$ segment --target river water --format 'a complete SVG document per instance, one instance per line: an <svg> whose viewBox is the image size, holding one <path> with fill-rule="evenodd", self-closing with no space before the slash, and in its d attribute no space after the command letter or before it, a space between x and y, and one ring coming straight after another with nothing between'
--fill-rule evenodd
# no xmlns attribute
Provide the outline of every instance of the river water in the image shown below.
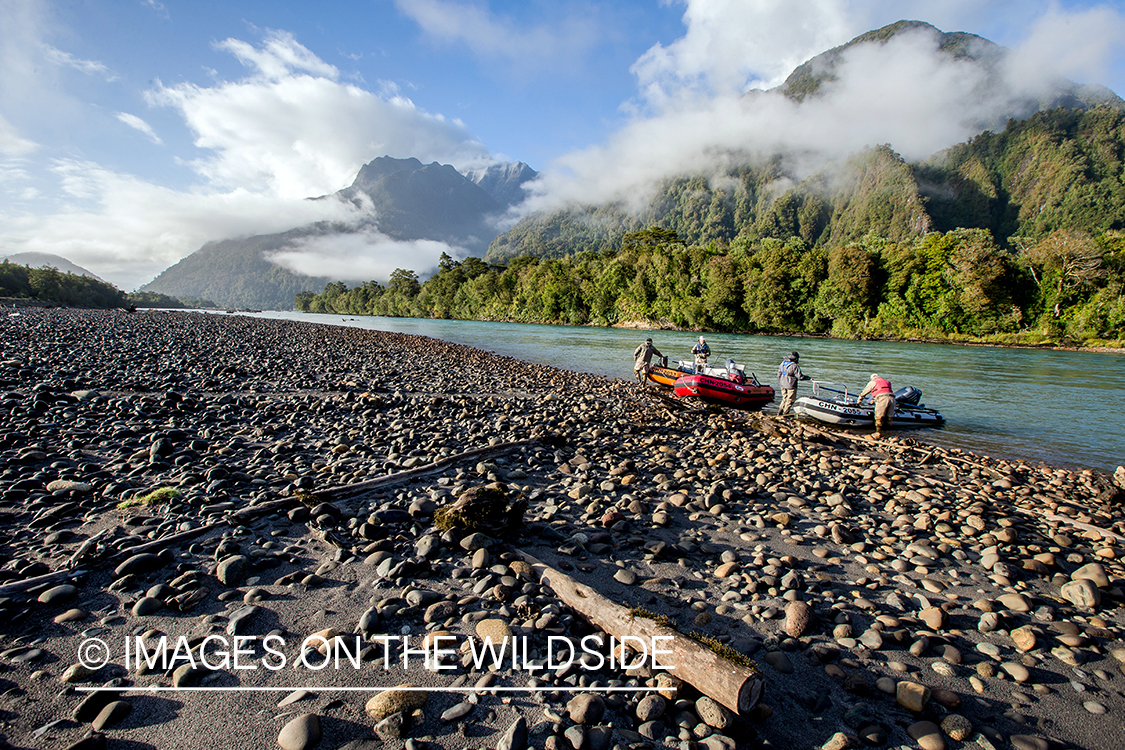
<svg viewBox="0 0 1125 750"><path fill-rule="evenodd" d="M874 371L890 380L896 389L909 384L922 389L924 403L940 410L948 422L942 428L916 431L919 438L941 445L967 449L984 455L1111 472L1125 461L1125 355L1113 354L893 342L868 342L731 334L707 334L712 363L732 358L776 388L776 368L785 354L797 349L803 371L812 378L848 384L855 391L862 387ZM632 379L632 351L648 334L666 357L688 359L698 333L463 321L347 316L268 311L250 315L421 335L459 343L532 362L611 377ZM811 394L811 384L802 382L797 395ZM766 406L766 412L776 411L776 403Z"/></svg>

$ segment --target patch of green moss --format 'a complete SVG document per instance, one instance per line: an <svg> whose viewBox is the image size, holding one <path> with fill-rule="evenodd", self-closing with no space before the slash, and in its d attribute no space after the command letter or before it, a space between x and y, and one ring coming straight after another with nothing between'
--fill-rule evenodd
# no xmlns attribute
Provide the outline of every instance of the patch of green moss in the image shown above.
<svg viewBox="0 0 1125 750"><path fill-rule="evenodd" d="M321 502L314 493L303 490L296 490L294 494L295 498L301 503L310 508L314 507Z"/></svg>
<svg viewBox="0 0 1125 750"><path fill-rule="evenodd" d="M697 632L689 633L688 637L706 647L719 656L747 669L756 672L760 670L755 662L739 652L724 644L714 637L705 635Z"/></svg>
<svg viewBox="0 0 1125 750"><path fill-rule="evenodd" d="M178 489L170 487L162 487L145 494L137 496L121 502L116 506L119 510L134 506L149 506L168 503L179 497L181 493Z"/></svg>
<svg viewBox="0 0 1125 750"><path fill-rule="evenodd" d="M629 611L630 615L635 619L639 617L651 620L662 626L675 630L675 626L673 620L666 615L657 614L640 607L632 607Z"/></svg>

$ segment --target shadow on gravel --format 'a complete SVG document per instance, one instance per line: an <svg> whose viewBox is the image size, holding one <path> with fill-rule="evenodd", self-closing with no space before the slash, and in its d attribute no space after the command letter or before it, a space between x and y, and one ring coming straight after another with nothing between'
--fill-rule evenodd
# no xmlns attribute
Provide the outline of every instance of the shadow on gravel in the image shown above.
<svg viewBox="0 0 1125 750"><path fill-rule="evenodd" d="M161 697L132 694L127 698L133 706L133 710L121 723L111 729L127 729L161 725L177 718L177 711L185 706L182 702ZM113 747L120 747L116 738L113 743ZM145 747L149 745L139 745Z"/></svg>

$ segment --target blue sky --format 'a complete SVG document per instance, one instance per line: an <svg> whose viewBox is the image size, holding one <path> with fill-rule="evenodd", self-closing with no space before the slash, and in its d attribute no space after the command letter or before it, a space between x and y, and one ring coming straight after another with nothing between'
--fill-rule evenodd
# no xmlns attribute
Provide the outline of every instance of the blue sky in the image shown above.
<svg viewBox="0 0 1125 750"><path fill-rule="evenodd" d="M384 154L468 166L522 159L545 175L528 207L553 208L573 200L642 200L647 189L676 170L720 171L731 154L787 146L834 159L873 143L889 142L908 158L921 158L974 134L981 124L1004 113L992 94L967 116L943 116L978 83L930 55L896 47L878 59L856 56L832 106L801 110L745 92L775 86L801 61L867 30L907 17L927 21L945 31L970 31L1014 49L1016 61L1006 79L1014 91L1055 74L1125 92L1125 12L1119 3L962 0L682 0L646 1L350 0L346 2L208 2L2 0L0 44L0 256L29 250L62 255L130 291L209 240L285 229L320 218L348 219L343 210L301 200L346 187L363 163ZM372 278L408 262L416 248L382 241L354 271Z"/></svg>

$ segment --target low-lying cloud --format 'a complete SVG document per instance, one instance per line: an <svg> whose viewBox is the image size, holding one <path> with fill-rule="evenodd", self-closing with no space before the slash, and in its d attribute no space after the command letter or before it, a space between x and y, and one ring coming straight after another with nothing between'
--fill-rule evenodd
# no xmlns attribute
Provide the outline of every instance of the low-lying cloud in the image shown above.
<svg viewBox="0 0 1125 750"><path fill-rule="evenodd" d="M266 254L269 260L296 273L310 276L325 277L347 282L361 282L374 279L385 283L393 271L404 267L422 274L437 267L442 253L446 253L453 257L464 256L463 251L446 243L432 240L397 240L373 230L354 233L308 237L294 242L285 249Z"/></svg>
<svg viewBox="0 0 1125 750"><path fill-rule="evenodd" d="M628 105L636 116L604 143L564 155L542 171L520 213L558 209L568 205L616 202L640 209L662 182L682 174L722 175L732 166L780 153L789 154L810 173L873 145L888 144L909 160L921 160L990 128L1001 130L1009 117L1029 115L1029 102L1049 98L1066 75L1095 75L1125 35L1125 14L1106 7L1070 14L1054 9L1034 26L1027 40L991 71L940 51L935 31L921 30L900 34L883 44L856 45L843 53L835 69L836 78L799 104L777 91L745 90L756 83L777 85L792 68L768 63L779 49L826 48L825 35L840 34L848 25L842 2L823 0L793 6L762 0L733 4L733 0L688 0L686 36L666 48L657 45L640 58L633 69L638 79L638 99ZM742 38L759 39L749 50L735 43ZM795 14L809 14L800 23ZM779 48L769 41L776 34Z"/></svg>

